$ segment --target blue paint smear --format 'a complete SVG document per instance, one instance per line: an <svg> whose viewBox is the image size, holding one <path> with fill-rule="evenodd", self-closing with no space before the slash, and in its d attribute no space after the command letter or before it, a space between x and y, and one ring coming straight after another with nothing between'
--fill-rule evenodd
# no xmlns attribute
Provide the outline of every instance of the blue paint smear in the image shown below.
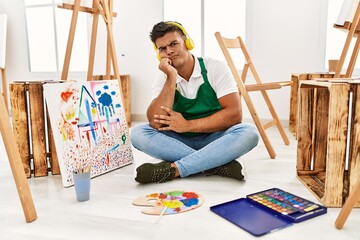
<svg viewBox="0 0 360 240"><path fill-rule="evenodd" d="M116 91L112 91L111 94L111 95L115 96L116 95Z"/></svg>
<svg viewBox="0 0 360 240"><path fill-rule="evenodd" d="M116 108L120 108L121 106L121 104L117 103L119 104L115 104L115 106Z"/></svg>
<svg viewBox="0 0 360 240"><path fill-rule="evenodd" d="M106 151L106 153L110 153L111 151L115 151L120 145L121 144L116 144L116 145Z"/></svg>
<svg viewBox="0 0 360 240"><path fill-rule="evenodd" d="M79 124L76 126L81 127L87 127L91 125L88 123L82 123L84 124Z"/></svg>
<svg viewBox="0 0 360 240"><path fill-rule="evenodd" d="M190 207L194 205L197 205L199 200L196 198L191 198L187 199L180 200L186 207Z"/></svg>
<svg viewBox="0 0 360 240"><path fill-rule="evenodd" d="M107 89L105 90L109 89L109 86L108 85L104 85L104 89Z"/></svg>
<svg viewBox="0 0 360 240"><path fill-rule="evenodd" d="M92 120L92 117L90 108L90 104L87 98L85 101L86 110L88 119L89 120L90 128L92 135L93 138L96 143L96 137L94 129L94 124Z"/></svg>
<svg viewBox="0 0 360 240"><path fill-rule="evenodd" d="M112 99L110 95L107 93L103 93L99 99L98 99L100 103L104 106L105 106L109 107L112 103Z"/></svg>
<svg viewBox="0 0 360 240"><path fill-rule="evenodd" d="M98 90L97 92L96 90L96 94L98 97L101 93L102 92Z"/></svg>
<svg viewBox="0 0 360 240"><path fill-rule="evenodd" d="M105 114L108 127L109 133L111 134L110 120L109 115L108 108L105 108Z"/></svg>

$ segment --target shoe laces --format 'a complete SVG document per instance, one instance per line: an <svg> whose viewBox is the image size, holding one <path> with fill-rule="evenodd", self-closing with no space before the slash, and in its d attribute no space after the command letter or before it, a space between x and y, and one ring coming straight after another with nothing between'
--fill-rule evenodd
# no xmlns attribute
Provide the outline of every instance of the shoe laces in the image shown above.
<svg viewBox="0 0 360 240"><path fill-rule="evenodd" d="M227 168L223 166L219 166L221 167L214 168L214 169L209 171L207 174L207 176L216 175L228 177L230 176L230 174Z"/></svg>
<svg viewBox="0 0 360 240"><path fill-rule="evenodd" d="M154 182L163 183L165 182L173 179L175 175L175 168L173 167L169 167L171 168L161 169L155 169L152 177L152 181Z"/></svg>

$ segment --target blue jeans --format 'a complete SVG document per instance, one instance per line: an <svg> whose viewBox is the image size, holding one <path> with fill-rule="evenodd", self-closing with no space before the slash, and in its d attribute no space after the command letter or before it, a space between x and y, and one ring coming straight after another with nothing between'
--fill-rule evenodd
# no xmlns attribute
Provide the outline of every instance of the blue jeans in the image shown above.
<svg viewBox="0 0 360 240"><path fill-rule="evenodd" d="M153 128L148 124L139 125L134 127L131 132L131 141L133 146L137 149L155 158L170 162L174 162L178 169L181 177L185 177L194 174L202 172L206 170L226 164L238 158L257 146L259 139L258 131L254 125L245 123L241 123L233 126L224 131L220 131L212 133L207 133L197 136L187 137L173 131L159 131Z"/></svg>

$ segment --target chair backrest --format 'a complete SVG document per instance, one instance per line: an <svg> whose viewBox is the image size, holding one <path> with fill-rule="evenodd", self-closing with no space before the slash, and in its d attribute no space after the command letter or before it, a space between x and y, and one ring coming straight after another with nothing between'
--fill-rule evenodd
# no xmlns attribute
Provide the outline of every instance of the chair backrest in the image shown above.
<svg viewBox="0 0 360 240"><path fill-rule="evenodd" d="M240 80L243 84L245 84L247 73L249 68L257 84L262 84L262 82L255 68L250 56L242 39L239 35L235 38L228 38L224 37L218 32L216 32L215 35L222 51L229 66L232 72L237 83L240 84ZM228 49L236 49L236 48L242 51L245 61L244 67L242 72L241 77L239 75L236 69L236 66L230 53Z"/></svg>
<svg viewBox="0 0 360 240"><path fill-rule="evenodd" d="M216 31L215 35L218 42L225 58L228 64L236 82L237 83L239 88L244 87L244 82L242 78L240 76L236 68L236 66L233 59L228 50L228 48L237 48L241 49L242 48L241 43L241 39L240 37L236 38L226 38L222 37L220 33Z"/></svg>

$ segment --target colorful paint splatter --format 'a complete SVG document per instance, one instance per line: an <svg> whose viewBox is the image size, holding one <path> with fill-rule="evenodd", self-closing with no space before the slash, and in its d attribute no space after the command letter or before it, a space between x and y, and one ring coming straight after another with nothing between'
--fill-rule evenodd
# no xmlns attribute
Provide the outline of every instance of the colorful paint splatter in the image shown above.
<svg viewBox="0 0 360 240"><path fill-rule="evenodd" d="M73 185L72 172L81 169L91 168L91 176L94 177L129 164L133 163L133 157L127 125L121 99L120 91L117 80L105 80L101 81L75 82L54 83L44 84L44 91L47 104L62 176L64 187Z"/></svg>
<svg viewBox="0 0 360 240"><path fill-rule="evenodd" d="M133 203L134 205L141 206L150 206L154 208L146 209L142 210L143 213L148 214L158 215L163 214L165 215L174 214L191 210L196 208L202 205L203 201L202 197L198 194L194 192L182 191L169 191L171 192L157 193L153 193L137 199Z"/></svg>

